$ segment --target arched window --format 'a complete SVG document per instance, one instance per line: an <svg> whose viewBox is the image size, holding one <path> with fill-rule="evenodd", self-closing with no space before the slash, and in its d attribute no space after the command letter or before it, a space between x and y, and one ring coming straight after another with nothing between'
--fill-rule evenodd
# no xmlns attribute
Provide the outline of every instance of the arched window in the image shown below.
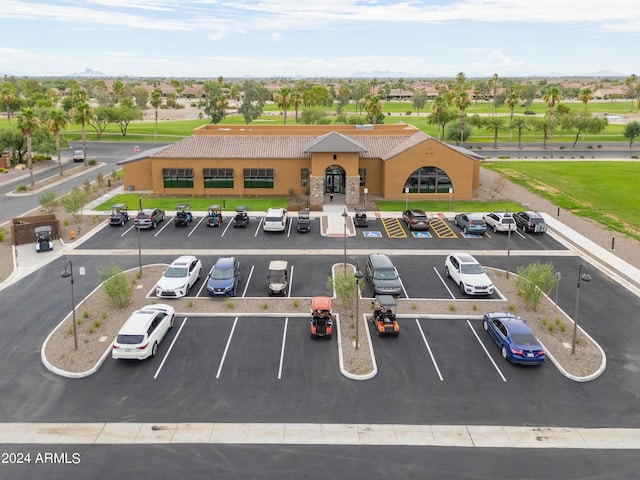
<svg viewBox="0 0 640 480"><path fill-rule="evenodd" d="M406 188L409 188L409 193L448 193L450 188L452 187L451 181L446 172L439 168L431 166L425 166L415 170L407 179L402 192L403 194Z"/></svg>

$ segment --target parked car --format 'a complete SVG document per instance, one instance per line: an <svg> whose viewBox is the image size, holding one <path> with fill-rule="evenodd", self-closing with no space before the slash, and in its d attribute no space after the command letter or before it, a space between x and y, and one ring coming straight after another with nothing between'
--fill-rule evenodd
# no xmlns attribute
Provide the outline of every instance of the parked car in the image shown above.
<svg viewBox="0 0 640 480"><path fill-rule="evenodd" d="M402 283L395 267L387 255L383 254L370 254L367 258L365 269L365 277L371 286L375 295L388 295L399 296L402 292Z"/></svg>
<svg viewBox="0 0 640 480"><path fill-rule="evenodd" d="M495 289L491 280L490 280L481 264L470 254L461 253L459 254L452 254L448 255L445 261L445 275L453 280L459 288L463 295L489 295L493 294Z"/></svg>
<svg viewBox="0 0 640 480"><path fill-rule="evenodd" d="M195 283L200 279L202 267L201 261L194 256L190 255L185 255L174 260L166 271L156 285L156 297L167 297L176 298L186 296Z"/></svg>
<svg viewBox="0 0 640 480"><path fill-rule="evenodd" d="M236 296L241 273L239 261L234 257L220 257L217 261L208 274L207 283L207 291L209 296Z"/></svg>
<svg viewBox="0 0 640 480"><path fill-rule="evenodd" d="M523 232L527 232L542 233L546 232L547 228L546 222L545 222L543 217L539 213L532 211L522 211L514 214L514 219L518 227L522 229Z"/></svg>
<svg viewBox="0 0 640 480"><path fill-rule="evenodd" d="M146 306L132 314L120 330L112 346L112 358L117 359L135 359L142 360L156 355L159 343L162 341L169 329L173 327L174 323L175 312L172 306L164 304L155 304Z"/></svg>
<svg viewBox="0 0 640 480"><path fill-rule="evenodd" d="M85 158L84 151L82 150L75 150L72 158L74 162L84 162Z"/></svg>
<svg viewBox="0 0 640 480"><path fill-rule="evenodd" d="M421 230L425 231L429 229L429 225L430 221L427 215L423 210L415 209L411 209L403 211L403 219L410 231L411 230Z"/></svg>
<svg viewBox="0 0 640 480"><path fill-rule="evenodd" d="M455 215L454 220L454 224L460 227L465 234L469 233L474 234L483 235L486 231L486 224L484 219L479 214L471 213L460 213Z"/></svg>
<svg viewBox="0 0 640 480"><path fill-rule="evenodd" d="M124 226L125 223L129 221L128 208L126 204L122 203L118 203L111 206L111 211L109 219L109 224L113 226Z"/></svg>
<svg viewBox="0 0 640 480"><path fill-rule="evenodd" d="M543 363L545 359L545 353L544 349L527 324L525 320L510 313L494 312L492 313L486 313L483 318L483 327L500 349L502 357L513 363L538 365Z"/></svg>
<svg viewBox="0 0 640 480"><path fill-rule="evenodd" d="M237 206L235 210L235 215L233 221L233 228L246 228L249 222L248 210L246 206Z"/></svg>
<svg viewBox="0 0 640 480"><path fill-rule="evenodd" d="M139 229L155 229L158 223L164 220L165 216L165 211L158 209L146 209L139 211L134 222L134 226Z"/></svg>
<svg viewBox="0 0 640 480"><path fill-rule="evenodd" d="M517 230L517 226L513 217L510 213L498 212L493 212L485 215L484 219L488 228L493 228L493 232L502 232L515 231Z"/></svg>
<svg viewBox="0 0 640 480"><path fill-rule="evenodd" d="M285 231L287 222L287 210L280 208L269 208L266 213L263 224L263 230L266 231L282 232Z"/></svg>

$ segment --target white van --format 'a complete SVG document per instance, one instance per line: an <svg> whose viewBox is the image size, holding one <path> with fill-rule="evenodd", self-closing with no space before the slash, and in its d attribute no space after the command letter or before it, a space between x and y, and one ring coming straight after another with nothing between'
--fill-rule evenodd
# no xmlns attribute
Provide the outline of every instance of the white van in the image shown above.
<svg viewBox="0 0 640 480"><path fill-rule="evenodd" d="M268 208L264 221L263 226L263 231L273 231L280 232L285 231L287 222L287 211L282 208Z"/></svg>

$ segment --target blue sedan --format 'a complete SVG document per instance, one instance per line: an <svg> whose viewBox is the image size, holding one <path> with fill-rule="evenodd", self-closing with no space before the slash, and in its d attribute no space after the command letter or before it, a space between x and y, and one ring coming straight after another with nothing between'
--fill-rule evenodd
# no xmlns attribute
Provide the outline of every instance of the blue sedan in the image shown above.
<svg viewBox="0 0 640 480"><path fill-rule="evenodd" d="M238 260L234 257L221 257L213 267L209 273L207 281L207 289L208 295L213 297L218 296L236 296L238 284L240 279L240 265Z"/></svg>
<svg viewBox="0 0 640 480"><path fill-rule="evenodd" d="M526 364L540 364L544 362L545 358L545 353L544 349L527 324L525 320L515 315L509 313L495 312L485 314L483 320L483 327L488 333L501 350L502 357L513 363Z"/></svg>

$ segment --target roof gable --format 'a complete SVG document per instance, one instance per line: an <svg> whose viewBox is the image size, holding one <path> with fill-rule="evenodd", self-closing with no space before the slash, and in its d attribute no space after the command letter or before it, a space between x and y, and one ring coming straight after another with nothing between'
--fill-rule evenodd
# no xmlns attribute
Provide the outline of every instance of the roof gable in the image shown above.
<svg viewBox="0 0 640 480"><path fill-rule="evenodd" d="M330 132L306 143L303 147L303 151L306 153L333 153L338 152L342 153L353 152L366 152L367 148L363 144L344 135L336 132Z"/></svg>

